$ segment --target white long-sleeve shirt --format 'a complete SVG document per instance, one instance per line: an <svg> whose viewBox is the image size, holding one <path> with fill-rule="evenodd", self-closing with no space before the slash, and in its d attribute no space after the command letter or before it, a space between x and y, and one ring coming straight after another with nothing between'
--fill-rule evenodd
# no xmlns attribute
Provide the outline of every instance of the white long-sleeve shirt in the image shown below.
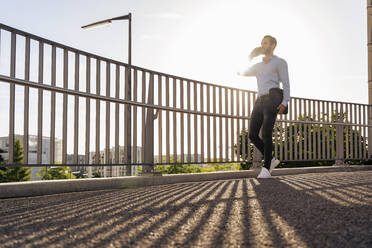
<svg viewBox="0 0 372 248"><path fill-rule="evenodd" d="M258 96L269 94L269 90L272 88L280 88L280 81L283 86L283 97L282 104L286 107L290 99L290 87L288 71L288 66L285 60L274 55L270 58L270 61L266 63L263 61L254 65L243 72L243 76L254 76L257 78L258 92Z"/></svg>

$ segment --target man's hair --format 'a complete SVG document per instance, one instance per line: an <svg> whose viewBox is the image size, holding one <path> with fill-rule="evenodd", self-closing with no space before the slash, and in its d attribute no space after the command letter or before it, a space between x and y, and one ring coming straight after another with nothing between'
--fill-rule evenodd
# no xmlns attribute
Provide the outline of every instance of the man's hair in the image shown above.
<svg viewBox="0 0 372 248"><path fill-rule="evenodd" d="M265 35L264 38L268 38L270 42L271 45L275 44L274 45L275 48L277 44L277 42L276 38L272 37L274 36L269 35Z"/></svg>

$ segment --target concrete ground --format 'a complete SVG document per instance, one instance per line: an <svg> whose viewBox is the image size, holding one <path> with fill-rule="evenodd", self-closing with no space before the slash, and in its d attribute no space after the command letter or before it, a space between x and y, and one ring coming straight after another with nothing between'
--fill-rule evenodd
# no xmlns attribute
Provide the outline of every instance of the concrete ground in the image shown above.
<svg viewBox="0 0 372 248"><path fill-rule="evenodd" d="M121 189L58 194L44 196L4 199L0 199L0 247L372 247L372 171L316 173L277 176L270 179L258 179L253 178L172 184L131 189Z"/></svg>

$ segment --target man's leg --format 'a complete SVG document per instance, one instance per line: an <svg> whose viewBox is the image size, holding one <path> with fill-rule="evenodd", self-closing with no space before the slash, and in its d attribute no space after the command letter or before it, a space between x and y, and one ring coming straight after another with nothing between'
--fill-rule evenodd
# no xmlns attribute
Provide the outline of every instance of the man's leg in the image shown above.
<svg viewBox="0 0 372 248"><path fill-rule="evenodd" d="M264 111L263 118L263 123L262 132L264 148L264 167L270 170L271 161L273 157L272 153L273 151L272 135L275 122L277 114L275 112L269 111Z"/></svg>
<svg viewBox="0 0 372 248"><path fill-rule="evenodd" d="M252 112L251 117L249 128L249 138L251 141L264 156L264 144L263 140L259 137L259 133L263 122L264 116L262 103L258 100L257 100L255 104Z"/></svg>

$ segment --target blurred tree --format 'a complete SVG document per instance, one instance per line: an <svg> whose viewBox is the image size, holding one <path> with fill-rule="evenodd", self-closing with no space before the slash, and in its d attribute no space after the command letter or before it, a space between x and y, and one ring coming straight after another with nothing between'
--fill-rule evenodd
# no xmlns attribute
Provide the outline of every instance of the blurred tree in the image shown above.
<svg viewBox="0 0 372 248"><path fill-rule="evenodd" d="M0 182L12 182L27 181L31 180L31 169L28 167L3 167L0 171ZM14 155L13 160L16 165L23 164L23 160L24 154L22 145L20 140L16 139L14 146Z"/></svg>
<svg viewBox="0 0 372 248"><path fill-rule="evenodd" d="M47 170L48 172L46 176L46 167L41 167L38 172L37 175L37 176L41 177L42 180L64 179L76 179L76 176L72 174L70 167L64 166L59 166L61 167L56 167L48 168Z"/></svg>
<svg viewBox="0 0 372 248"><path fill-rule="evenodd" d="M283 125L282 123L277 122L274 127L273 132L273 143L277 144L276 148L279 155L279 151L285 152L284 146L287 145L287 158L291 157L295 158L295 146L298 154L302 153L302 158L315 158L314 153L325 150L325 153L336 154L336 125L292 123ZM368 151L368 146L365 137L361 135L360 131L350 126L344 126L343 136L344 146L348 145L347 141L353 141L353 145L349 146L349 153L352 152L360 157ZM332 165L336 162L334 157L330 160L314 160L281 162L280 167L296 167L319 166L327 166ZM253 159L253 146L248 139L248 129L244 129L240 134L239 139L239 144L235 144L235 152L237 152L237 145L240 145L240 156L242 159L242 139L244 133L245 135L245 147L250 150L250 157L246 157L247 162L242 162L240 166L243 169L248 169L251 167ZM324 115L319 120L324 123L335 122L340 119L346 119L346 113L340 114L333 113L329 119ZM351 164L370 164L372 161L345 159L345 162ZM305 121L319 121L311 117L302 115L296 120ZM305 141L311 142L312 146L313 147L305 149ZM346 149L344 149L344 158L347 158ZM331 144L334 142L333 151ZM288 147L290 143L293 147ZM315 145L315 150L313 149ZM359 147L361 148L359 152Z"/></svg>

